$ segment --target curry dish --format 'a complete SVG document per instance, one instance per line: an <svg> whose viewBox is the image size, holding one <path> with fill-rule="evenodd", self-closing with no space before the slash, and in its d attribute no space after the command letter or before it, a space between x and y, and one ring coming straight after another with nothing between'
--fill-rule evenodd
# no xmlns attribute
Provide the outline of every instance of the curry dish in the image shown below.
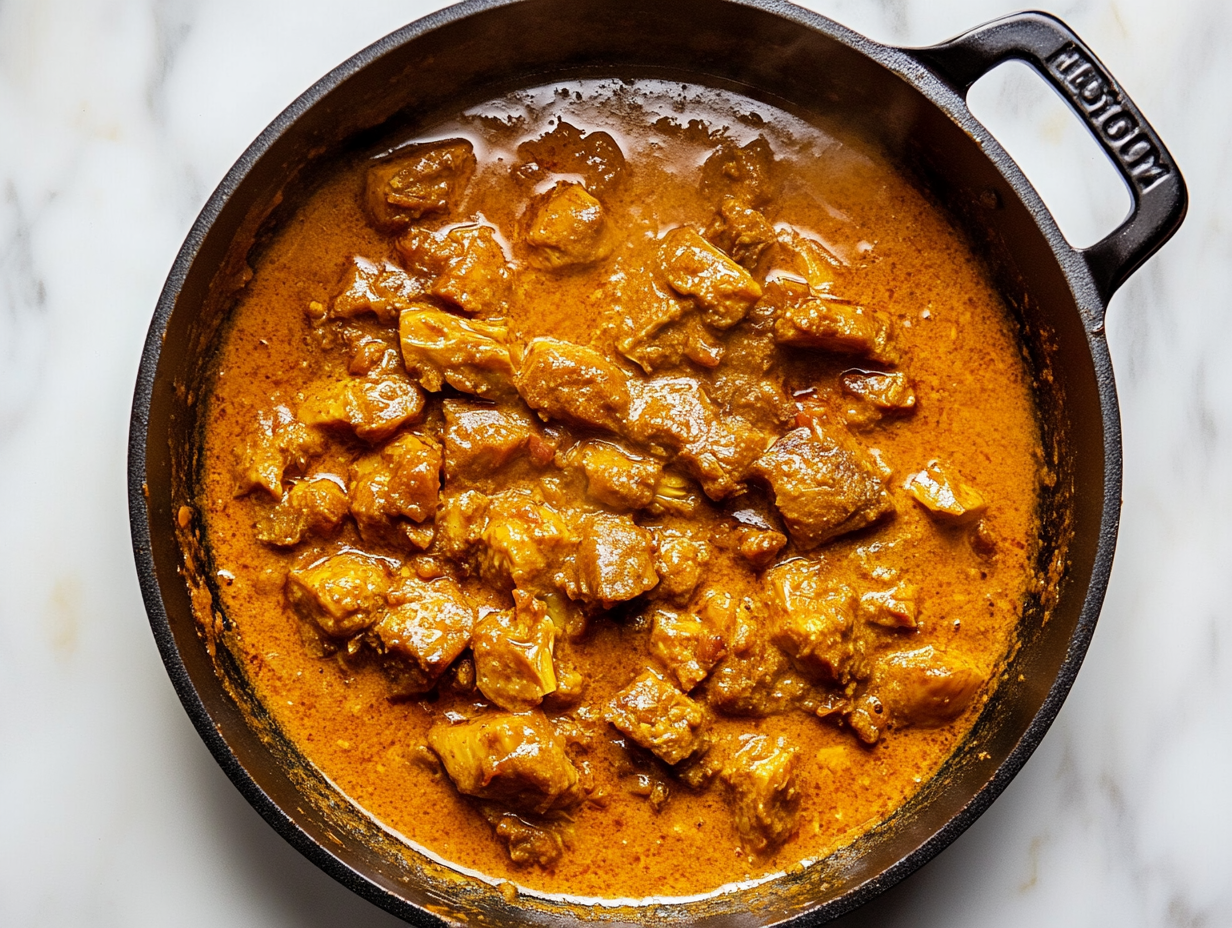
<svg viewBox="0 0 1232 928"><path fill-rule="evenodd" d="M655 81L586 81L517 92L334 167L258 251L211 368L197 496L220 599L250 681L286 737L350 799L385 826L461 870L537 892L622 899L703 894L820 860L892 815L941 766L971 726L1007 661L1032 576L1042 457L1030 379L1009 313L951 219L884 156L858 137L726 92Z"/></svg>

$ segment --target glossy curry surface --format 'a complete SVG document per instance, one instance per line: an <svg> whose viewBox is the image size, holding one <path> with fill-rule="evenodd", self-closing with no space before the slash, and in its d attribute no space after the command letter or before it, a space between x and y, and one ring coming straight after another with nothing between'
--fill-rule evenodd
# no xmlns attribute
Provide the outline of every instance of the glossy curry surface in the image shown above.
<svg viewBox="0 0 1232 928"><path fill-rule="evenodd" d="M605 899L698 895L821 859L885 819L937 771L970 726L1010 652L1034 562L1041 454L1030 381L1007 310L947 215L862 140L731 94L677 83L590 81L523 91L475 108L425 134L337 166L262 250L223 337L211 377L198 501L235 647L260 697L289 739L353 801L406 839L460 868L535 891Z"/></svg>

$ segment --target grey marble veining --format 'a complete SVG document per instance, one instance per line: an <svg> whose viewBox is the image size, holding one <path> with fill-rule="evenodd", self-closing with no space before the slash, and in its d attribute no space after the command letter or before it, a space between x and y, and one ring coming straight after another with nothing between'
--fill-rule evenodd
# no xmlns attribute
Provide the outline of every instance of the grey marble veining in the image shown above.
<svg viewBox="0 0 1232 928"><path fill-rule="evenodd" d="M260 821L209 758L170 689L146 624L129 552L124 467L127 415L142 342L162 280L205 197L252 138L309 83L368 43L438 5L424 2L333 4L319 0L0 0L0 566L0 925L126 925L393 926L395 921L315 870ZM1124 509L1116 563L1099 629L1073 692L1041 748L1003 796L958 842L916 875L838 924L846 926L1212 926L1232 924L1232 602L1232 446L1232 208L1231 5L1224 0L1069 0L1051 7L1088 41L1164 136L1191 186L1192 210L1182 233L1114 297L1106 325L1121 397L1125 445ZM975 88L972 106L1022 162L1072 239L1081 245L1109 231L1127 200L1081 127L1033 76L1007 67ZM934 43L1018 6L1005 0L813 0L807 5L879 40L904 44Z"/></svg>

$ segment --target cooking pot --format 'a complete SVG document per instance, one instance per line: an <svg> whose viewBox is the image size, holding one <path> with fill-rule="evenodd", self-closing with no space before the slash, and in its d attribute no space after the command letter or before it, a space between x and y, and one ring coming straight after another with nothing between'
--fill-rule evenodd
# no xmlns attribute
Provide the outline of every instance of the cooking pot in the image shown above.
<svg viewBox="0 0 1232 928"><path fill-rule="evenodd" d="M622 924L655 921L722 925L815 924L850 910L906 876L947 846L986 809L1035 750L1070 689L1093 632L1111 567L1120 506L1121 442L1116 396L1103 322L1107 302L1118 287L1177 230L1187 208L1185 184L1164 145L1101 63L1065 24L1043 13L1015 14L928 49L881 46L816 14L776 0L476 0L445 9L382 39L324 77L273 121L236 163L205 205L172 267L152 320L135 391L129 449L130 514L136 564L153 631L172 681L200 734L232 781L272 826L323 870L385 909L419 926L482 918L494 923L558 924L584 918ZM1026 602L1013 661L958 751L903 809L842 852L761 885L699 899L616 904L506 895L408 847L349 803L280 734L255 697L227 643L228 620L216 604L213 575L192 504L204 373L218 332L248 274L247 258L330 160L395 131L408 135L468 105L525 86L597 76L658 77L732 89L799 113L839 114L884 147L952 216L987 262L1012 312L1034 379L1049 473L1041 505L1040 586ZM1023 59L1054 87L1093 133L1129 187L1134 209L1120 227L1090 249L1073 249L1015 163L966 108L965 93L980 76L1007 59Z"/></svg>

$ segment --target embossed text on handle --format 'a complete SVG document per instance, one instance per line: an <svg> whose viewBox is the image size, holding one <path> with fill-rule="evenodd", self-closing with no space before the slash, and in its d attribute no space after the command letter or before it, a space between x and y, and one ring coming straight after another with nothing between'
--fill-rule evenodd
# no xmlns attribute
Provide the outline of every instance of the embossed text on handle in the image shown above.
<svg viewBox="0 0 1232 928"><path fill-rule="evenodd" d="M1137 119L1124 105L1122 98L1099 68L1070 42L1047 59L1047 66L1059 85L1084 115L1095 133L1122 164L1138 191L1145 193L1173 172L1171 165L1163 161L1157 147L1143 131Z"/></svg>

